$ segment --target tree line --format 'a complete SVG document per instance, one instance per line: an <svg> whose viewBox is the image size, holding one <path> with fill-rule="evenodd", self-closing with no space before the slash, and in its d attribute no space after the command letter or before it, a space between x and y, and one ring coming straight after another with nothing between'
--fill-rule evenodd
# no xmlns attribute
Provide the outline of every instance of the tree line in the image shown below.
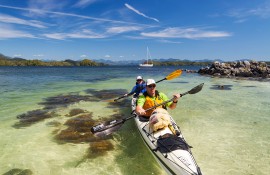
<svg viewBox="0 0 270 175"><path fill-rule="evenodd" d="M89 59L85 59L80 61L67 60L63 61L48 61L48 62L35 59L36 60L28 60L21 58L12 58L5 56L2 54L0 54L0 66L105 66L106 64L93 61Z"/></svg>

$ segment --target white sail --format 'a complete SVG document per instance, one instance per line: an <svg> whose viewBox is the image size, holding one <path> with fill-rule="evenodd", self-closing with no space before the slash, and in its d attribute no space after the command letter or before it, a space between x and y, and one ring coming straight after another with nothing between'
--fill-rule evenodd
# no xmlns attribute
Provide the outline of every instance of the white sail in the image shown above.
<svg viewBox="0 0 270 175"><path fill-rule="evenodd" d="M147 59L146 63L139 64L140 67L153 67L153 63L152 62L150 53L148 47L147 48L147 53L146 57ZM151 63L149 63L149 61L150 59Z"/></svg>

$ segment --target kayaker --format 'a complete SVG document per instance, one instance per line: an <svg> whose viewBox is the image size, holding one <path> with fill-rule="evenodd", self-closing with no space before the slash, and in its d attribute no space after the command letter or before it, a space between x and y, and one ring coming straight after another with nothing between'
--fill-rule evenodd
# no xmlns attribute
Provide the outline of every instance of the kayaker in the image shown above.
<svg viewBox="0 0 270 175"><path fill-rule="evenodd" d="M146 92L143 93L143 95L140 95L137 101L136 112L138 115L146 117L150 117L150 116L154 109L147 111L145 111L145 110L163 102L169 100L167 96L163 93L156 90L156 84L154 80L152 79L147 79L146 84ZM176 107L179 97L180 99L180 94L175 94L173 95L174 99L172 102L168 102L166 105L157 107L157 108L162 107L166 109L168 106L170 109L174 109Z"/></svg>
<svg viewBox="0 0 270 175"><path fill-rule="evenodd" d="M136 84L129 93L124 95L124 96L128 96L134 94L134 97L138 97L140 93L144 93L146 91L145 86L146 88L146 84L145 81L144 81L142 76L137 76L136 80Z"/></svg>

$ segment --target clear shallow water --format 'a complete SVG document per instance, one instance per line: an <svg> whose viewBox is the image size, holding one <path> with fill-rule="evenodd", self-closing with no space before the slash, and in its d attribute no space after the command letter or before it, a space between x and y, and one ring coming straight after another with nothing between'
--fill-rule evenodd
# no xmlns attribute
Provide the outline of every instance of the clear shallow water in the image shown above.
<svg viewBox="0 0 270 175"><path fill-rule="evenodd" d="M116 114L127 117L130 111L128 106L109 107L108 101L98 99L94 101L80 101L64 106L57 106L52 110L58 115L23 127L13 127L19 121L16 117L29 111L40 110L44 108L43 102L50 97L57 97L71 94L76 96L92 95L86 92L90 89L98 91L107 90L117 90L117 93L130 90L134 83L136 75L142 75L146 78L162 79L174 70L185 67L155 67L151 69L139 69L135 67L77 68L58 68L0 67L0 148L0 174L13 170L17 168L23 170L28 169L35 174L159 174L165 174L145 146L136 130L133 120L126 122L119 131L105 142L113 148L101 154L89 153L89 148L100 142L80 143L60 142L55 139L55 135L68 127L64 123L73 117L66 117L72 109L79 108L92 113L94 120ZM212 78L184 72L181 77L168 81L164 81L158 84L158 89L166 93L170 96L177 92L183 93L201 83L205 83L203 90L197 94L183 96L176 109L169 111L180 126L186 139L193 147L192 151L203 173L208 175L225 174L231 175L268 174L270 169L270 82L264 82L241 80ZM110 97L114 99L120 95L112 93ZM223 88L218 87L223 84Z"/></svg>

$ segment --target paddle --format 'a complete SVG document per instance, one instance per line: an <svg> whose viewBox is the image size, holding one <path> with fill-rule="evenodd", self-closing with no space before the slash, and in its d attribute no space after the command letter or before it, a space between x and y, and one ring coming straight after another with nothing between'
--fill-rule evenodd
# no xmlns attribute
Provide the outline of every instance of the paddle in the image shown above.
<svg viewBox="0 0 270 175"><path fill-rule="evenodd" d="M157 83L158 83L165 80L170 80L175 78L181 75L182 74L182 70L178 69L180 70L177 70L171 73L164 78L156 82ZM114 99L114 101L116 101L123 98L133 95L134 94L130 94L126 96L124 94L123 96L116 98L118 99Z"/></svg>
<svg viewBox="0 0 270 175"><path fill-rule="evenodd" d="M175 78L181 75L182 74L182 70L178 69L180 70L177 70L169 74L169 75L162 79L156 82L157 83L158 83L165 80L170 80Z"/></svg>
<svg viewBox="0 0 270 175"><path fill-rule="evenodd" d="M101 137L104 136L108 135L117 130L122 126L125 122L126 121L132 118L137 116L135 113L135 111L133 111L131 116L129 117L117 120L114 120L102 123L92 127L91 130L91 132L97 136ZM199 92L202 88L204 84L204 83L201 84L184 93L180 94L181 97L188 94L195 94ZM174 98L171 99L166 101L165 101L152 107L145 110L146 111L148 111L157 107L165 104L174 100Z"/></svg>

